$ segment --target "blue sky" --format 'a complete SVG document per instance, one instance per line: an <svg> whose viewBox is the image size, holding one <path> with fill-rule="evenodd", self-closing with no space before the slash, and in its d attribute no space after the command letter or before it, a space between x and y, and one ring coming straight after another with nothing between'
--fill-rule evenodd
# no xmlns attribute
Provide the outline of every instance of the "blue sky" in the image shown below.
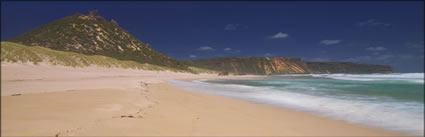
<svg viewBox="0 0 425 137"><path fill-rule="evenodd" d="M304 60L315 61L349 61L361 63L382 64L390 65L399 72L423 72L424 68L424 2L369 2L362 2L2 2L1 13L2 17L1 32L3 41L43 24L76 13L86 13L91 10L98 9L100 15L108 19L115 19L121 26L143 42L148 43L155 49L178 59L194 59L227 56L283 56L300 57Z"/></svg>

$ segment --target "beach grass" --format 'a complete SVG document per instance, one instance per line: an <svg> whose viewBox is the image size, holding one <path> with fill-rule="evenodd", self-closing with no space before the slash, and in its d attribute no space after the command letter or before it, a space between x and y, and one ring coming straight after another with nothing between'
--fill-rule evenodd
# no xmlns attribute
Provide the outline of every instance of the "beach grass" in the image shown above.
<svg viewBox="0 0 425 137"><path fill-rule="evenodd" d="M115 58L98 55L86 55L72 52L68 52L60 51L38 46L28 46L17 43L11 42L1 42L1 61L9 62L32 63L36 65L40 63L44 62L55 65L60 65L72 67L81 67L96 66L108 68L115 68L136 69L147 70L162 71L166 71L195 73L215 73L215 71L193 67L188 70L183 70L175 68L166 67L144 63L144 64L139 63L134 61L124 60L115 59Z"/></svg>

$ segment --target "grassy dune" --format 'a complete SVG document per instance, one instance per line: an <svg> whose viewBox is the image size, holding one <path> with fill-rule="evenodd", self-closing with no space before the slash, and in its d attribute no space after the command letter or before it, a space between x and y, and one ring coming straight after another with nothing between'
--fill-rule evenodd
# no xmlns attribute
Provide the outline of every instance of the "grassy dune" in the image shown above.
<svg viewBox="0 0 425 137"><path fill-rule="evenodd" d="M60 65L74 67L78 67L97 66L109 68L128 68L135 69L150 70L163 71L168 70L176 72L204 73L215 73L215 71L193 67L189 67L189 71L180 69L172 68L149 64L143 64L135 62L136 61L120 60L109 57L97 55L87 55L70 52L59 51L37 46L26 46L21 44L10 42L1 42L1 61L9 62L13 62L28 63L38 64L42 62L46 62L55 65Z"/></svg>

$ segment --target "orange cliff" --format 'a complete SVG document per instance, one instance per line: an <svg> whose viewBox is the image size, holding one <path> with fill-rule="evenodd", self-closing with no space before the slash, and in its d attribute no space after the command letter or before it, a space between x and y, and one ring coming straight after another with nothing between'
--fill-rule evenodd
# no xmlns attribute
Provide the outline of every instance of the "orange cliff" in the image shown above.
<svg viewBox="0 0 425 137"><path fill-rule="evenodd" d="M294 74L317 73L389 73L394 72L390 66L381 65L365 64L359 64L347 62L307 62L303 61L299 58L287 57L254 57L236 56L234 57L225 57L206 59L202 59L190 61L186 61L187 64L203 68L219 71L225 72L229 72L235 74L254 74L259 75L282 74Z"/></svg>

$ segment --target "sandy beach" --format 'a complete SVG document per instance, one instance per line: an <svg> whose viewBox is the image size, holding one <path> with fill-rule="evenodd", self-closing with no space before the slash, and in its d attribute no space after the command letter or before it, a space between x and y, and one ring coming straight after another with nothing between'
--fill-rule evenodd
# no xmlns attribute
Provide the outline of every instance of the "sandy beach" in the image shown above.
<svg viewBox="0 0 425 137"><path fill-rule="evenodd" d="M210 95L175 87L166 81L172 79L206 79L229 78L249 78L254 76L218 76L214 74L193 74L164 71L151 71L92 67L80 68L75 68L43 64L39 65L2 63L1 90L1 132L2 136L137 136L270 136L405 136L406 134L335 120L297 111L223 97Z"/></svg>

